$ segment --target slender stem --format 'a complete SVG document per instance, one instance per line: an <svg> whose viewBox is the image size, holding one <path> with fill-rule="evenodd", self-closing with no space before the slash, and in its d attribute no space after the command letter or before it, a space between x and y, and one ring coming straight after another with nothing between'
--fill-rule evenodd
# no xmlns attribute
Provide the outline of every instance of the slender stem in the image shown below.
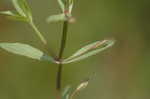
<svg viewBox="0 0 150 99"><path fill-rule="evenodd" d="M61 41L61 44L59 53L58 60L61 61L61 60L63 56L64 51L66 44L67 37L68 25L68 21L64 21L63 25L63 29ZM58 91L61 91L61 87L62 73L63 65L60 63L58 69L57 75L56 88Z"/></svg>
<svg viewBox="0 0 150 99"><path fill-rule="evenodd" d="M33 22L30 22L31 27L33 28L38 36L44 44L47 44L47 42L43 35L42 35Z"/></svg>
<svg viewBox="0 0 150 99"><path fill-rule="evenodd" d="M61 86L62 74L62 64L59 64L57 75L57 77L56 88L59 92L61 90Z"/></svg>
<svg viewBox="0 0 150 99"><path fill-rule="evenodd" d="M66 44L67 37L68 25L68 21L64 21L63 27L63 31L62 35L61 44L59 55L59 59L61 59L63 55Z"/></svg>

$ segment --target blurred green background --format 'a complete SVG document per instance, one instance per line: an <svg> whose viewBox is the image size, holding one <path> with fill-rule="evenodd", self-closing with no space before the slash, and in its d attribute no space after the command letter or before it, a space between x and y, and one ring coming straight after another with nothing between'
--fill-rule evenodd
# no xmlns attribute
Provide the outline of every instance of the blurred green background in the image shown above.
<svg viewBox="0 0 150 99"><path fill-rule="evenodd" d="M72 63L64 66L63 73L63 88L67 85L77 86L82 80L96 72L96 76L90 82L89 86L83 91L75 96L74 99L150 99L150 43L150 1L148 0L89 0L74 0L76 1L74 10L73 14L76 18L76 23L69 26L68 40L65 52L66 57L70 55L82 46L90 43L95 41L113 37L117 40L116 44L111 48L97 55L84 60L77 63ZM23 57L14 55L6 52L7 51L0 50L0 99L56 99L55 81L56 79L57 65L51 63L45 62L41 62ZM50 47L54 53L58 53L61 35L62 23L51 24L47 24L45 20L47 16L59 13L60 11L59 7L56 0L28 0L33 12L34 18L37 25L42 32L48 41ZM28 43L42 50L44 50L43 46L32 29L25 23L13 21L9 20L3 16L0 16L0 42L17 42ZM0 10L10 10L14 9L12 5L11 0L0 0Z"/></svg>

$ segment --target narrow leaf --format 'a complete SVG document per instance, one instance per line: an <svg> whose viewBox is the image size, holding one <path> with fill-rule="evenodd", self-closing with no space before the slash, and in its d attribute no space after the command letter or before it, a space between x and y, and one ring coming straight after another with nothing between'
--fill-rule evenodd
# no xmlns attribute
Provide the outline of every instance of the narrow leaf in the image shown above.
<svg viewBox="0 0 150 99"><path fill-rule="evenodd" d="M32 15L31 10L26 0L12 0L15 8L21 16L28 17L26 18L30 19L31 22L32 20Z"/></svg>
<svg viewBox="0 0 150 99"><path fill-rule="evenodd" d="M62 94L62 99L69 99L71 92L71 87L69 86L67 86L64 90Z"/></svg>
<svg viewBox="0 0 150 99"><path fill-rule="evenodd" d="M63 1L61 0L57 0L60 7L62 11L63 13L65 9L65 5Z"/></svg>
<svg viewBox="0 0 150 99"><path fill-rule="evenodd" d="M70 99L74 99L72 98L79 92L87 87L89 83L89 80L84 80L86 81L81 82L70 95Z"/></svg>
<svg viewBox="0 0 150 99"><path fill-rule="evenodd" d="M32 16L31 7L30 9L29 5L26 0L19 0L22 1L18 3L20 3L20 6L25 14L30 20L31 22L32 20Z"/></svg>
<svg viewBox="0 0 150 99"><path fill-rule="evenodd" d="M25 56L30 58L38 60L42 60L53 61L53 59L49 56L45 54L41 51L31 46L26 44L16 43L0 43L0 47L4 49L9 52L13 53L14 54Z"/></svg>
<svg viewBox="0 0 150 99"><path fill-rule="evenodd" d="M81 83L76 89L76 91L78 91L82 90L86 88L89 82L87 81L85 81Z"/></svg>
<svg viewBox="0 0 150 99"><path fill-rule="evenodd" d="M69 13L71 13L74 5L74 0L69 0Z"/></svg>
<svg viewBox="0 0 150 99"><path fill-rule="evenodd" d="M113 45L115 41L113 40L105 40L101 41L98 41L94 43L88 45L84 47L79 50L74 54L68 58L62 61L64 62L61 63L65 64L77 61L84 59L88 57L96 54L103 51L108 48L112 46Z"/></svg>
<svg viewBox="0 0 150 99"><path fill-rule="evenodd" d="M16 14L11 11L1 11L0 14L11 16L16 16Z"/></svg>
<svg viewBox="0 0 150 99"><path fill-rule="evenodd" d="M20 6L20 1L23 1L21 0L12 0L13 4L15 8L19 14L25 17L26 16L23 10Z"/></svg>
<svg viewBox="0 0 150 99"><path fill-rule="evenodd" d="M9 19L17 21L15 20L20 21L28 22L28 19L24 17L20 16L7 16L8 20Z"/></svg>
<svg viewBox="0 0 150 99"><path fill-rule="evenodd" d="M57 22L66 20L66 18L64 14L60 14L58 15L53 15L48 17L46 21L49 22Z"/></svg>
<svg viewBox="0 0 150 99"><path fill-rule="evenodd" d="M27 18L20 16L18 13L10 11L1 11L0 14L6 15L9 19L21 21L27 21Z"/></svg>
<svg viewBox="0 0 150 99"><path fill-rule="evenodd" d="M87 78L83 81L77 86L74 88L70 87L72 86L67 86L64 90L62 94L62 99L73 99L73 95L74 96L79 92L86 88L88 86L89 82L93 77L95 75L93 75Z"/></svg>

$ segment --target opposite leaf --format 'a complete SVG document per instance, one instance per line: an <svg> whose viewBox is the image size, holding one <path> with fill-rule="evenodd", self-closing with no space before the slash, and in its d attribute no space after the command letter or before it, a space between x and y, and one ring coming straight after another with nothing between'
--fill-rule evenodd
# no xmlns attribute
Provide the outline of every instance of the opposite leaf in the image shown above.
<svg viewBox="0 0 150 99"><path fill-rule="evenodd" d="M94 43L88 45L84 47L79 50L74 54L68 58L62 61L64 62L61 63L65 64L77 61L84 59L88 57L96 54L100 52L105 50L106 49L110 47L114 44L115 41L113 40L104 40L102 41L98 41Z"/></svg>
<svg viewBox="0 0 150 99"><path fill-rule="evenodd" d="M53 59L49 56L46 55L41 51L31 46L26 44L16 43L0 43L0 47L4 49L9 52L19 55L25 56L30 58L38 60L42 60L53 61Z"/></svg>

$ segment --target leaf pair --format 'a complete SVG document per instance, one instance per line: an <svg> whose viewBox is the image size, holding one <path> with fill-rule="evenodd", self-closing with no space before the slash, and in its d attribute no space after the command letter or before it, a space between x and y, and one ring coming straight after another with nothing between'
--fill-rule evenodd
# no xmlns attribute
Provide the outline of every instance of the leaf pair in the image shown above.
<svg viewBox="0 0 150 99"><path fill-rule="evenodd" d="M9 52L20 55L28 57L33 59L40 60L45 60L53 62L57 64L58 64L61 62L59 62L55 60L51 57L45 54L41 51L29 45L20 43L0 43L0 47L8 51ZM83 47L74 54L68 58L63 60L62 61L61 63L64 64L66 64L79 61L88 57L96 54L110 47L114 44L115 41L113 40L104 40L102 41L98 41Z"/></svg>
<svg viewBox="0 0 150 99"><path fill-rule="evenodd" d="M9 18L21 21L32 21L32 14L30 8L27 3L26 0L12 0L12 2L16 10L16 12L10 11L4 11L0 12L0 14L3 14L9 16Z"/></svg>

